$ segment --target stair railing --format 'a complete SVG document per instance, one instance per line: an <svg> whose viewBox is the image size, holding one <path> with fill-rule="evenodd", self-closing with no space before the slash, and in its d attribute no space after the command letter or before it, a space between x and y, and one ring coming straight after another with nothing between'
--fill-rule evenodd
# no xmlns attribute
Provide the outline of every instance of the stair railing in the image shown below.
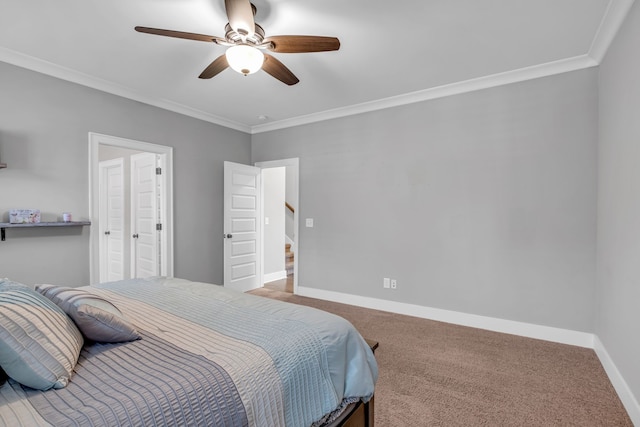
<svg viewBox="0 0 640 427"><path fill-rule="evenodd" d="M288 203L285 200L285 207L289 209L292 213L295 213L295 209Z"/></svg>

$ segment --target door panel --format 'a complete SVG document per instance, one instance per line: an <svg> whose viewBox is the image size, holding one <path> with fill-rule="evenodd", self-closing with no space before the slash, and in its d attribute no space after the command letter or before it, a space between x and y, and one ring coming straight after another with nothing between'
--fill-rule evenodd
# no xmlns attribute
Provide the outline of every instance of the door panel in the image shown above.
<svg viewBox="0 0 640 427"><path fill-rule="evenodd" d="M132 236L132 260L131 273L133 278L139 278L159 275L158 232L155 227L158 222L158 185L156 171L156 155L151 153L142 153L131 156L132 186L131 190L132 212L132 222L131 226Z"/></svg>
<svg viewBox="0 0 640 427"><path fill-rule="evenodd" d="M225 179L224 184L224 286L244 292L261 286L260 280L261 272L260 266L261 260L260 251L262 247L259 243L261 221L259 221L260 209L260 168L225 161L224 166Z"/></svg>
<svg viewBox="0 0 640 427"><path fill-rule="evenodd" d="M124 220L125 216L124 195L124 163L123 158L100 162L100 184L101 209L99 223L105 225L100 231L101 260L100 277L100 282L121 280L125 278L124 239Z"/></svg>

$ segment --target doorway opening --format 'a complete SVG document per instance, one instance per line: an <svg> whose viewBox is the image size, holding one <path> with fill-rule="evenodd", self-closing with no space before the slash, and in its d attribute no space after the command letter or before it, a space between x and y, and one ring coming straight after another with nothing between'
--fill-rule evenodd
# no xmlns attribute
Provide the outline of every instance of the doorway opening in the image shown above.
<svg viewBox="0 0 640 427"><path fill-rule="evenodd" d="M91 283L157 275L173 276L173 196L172 192L173 172L172 148L159 145L98 134L89 133L90 213L92 223L90 242L90 271Z"/></svg>
<svg viewBox="0 0 640 427"><path fill-rule="evenodd" d="M262 169L263 207L262 212L263 236L262 240L263 250L263 286L281 291L297 294L298 282L298 268L299 254L298 245L299 163L298 158L271 161L259 162L255 165Z"/></svg>

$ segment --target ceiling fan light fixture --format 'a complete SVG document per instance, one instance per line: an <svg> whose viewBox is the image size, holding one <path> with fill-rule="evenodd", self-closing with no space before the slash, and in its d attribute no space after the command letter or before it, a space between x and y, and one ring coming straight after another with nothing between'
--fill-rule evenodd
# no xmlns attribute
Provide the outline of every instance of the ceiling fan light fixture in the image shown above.
<svg viewBox="0 0 640 427"><path fill-rule="evenodd" d="M254 73L259 70L260 70L264 62L264 54L258 48L243 44L232 46L226 50L226 58L230 67L239 73L246 75Z"/></svg>
<svg viewBox="0 0 640 427"><path fill-rule="evenodd" d="M144 33L168 37L214 43L219 46L224 46L228 48L225 54L220 55L207 66L198 77L202 79L210 79L228 68L232 68L237 72L246 75L254 73L261 69L274 78L289 86L299 83L299 79L280 61L263 50L279 53L302 53L335 51L340 49L340 41L335 37L303 35L285 35L265 37L265 31L254 19L256 12L255 5L249 0L225 0L225 10L229 21L225 26L225 36L221 37L188 32L136 26L134 30Z"/></svg>

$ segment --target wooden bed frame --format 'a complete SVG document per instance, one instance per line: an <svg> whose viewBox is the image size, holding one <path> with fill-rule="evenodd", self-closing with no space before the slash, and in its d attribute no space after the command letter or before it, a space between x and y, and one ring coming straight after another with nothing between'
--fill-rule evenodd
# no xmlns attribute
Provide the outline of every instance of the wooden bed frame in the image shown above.
<svg viewBox="0 0 640 427"><path fill-rule="evenodd" d="M344 412L333 422L326 427L374 427L374 396L368 401L370 402L365 403L361 401L348 405ZM376 341L365 339L374 353L380 344Z"/></svg>

